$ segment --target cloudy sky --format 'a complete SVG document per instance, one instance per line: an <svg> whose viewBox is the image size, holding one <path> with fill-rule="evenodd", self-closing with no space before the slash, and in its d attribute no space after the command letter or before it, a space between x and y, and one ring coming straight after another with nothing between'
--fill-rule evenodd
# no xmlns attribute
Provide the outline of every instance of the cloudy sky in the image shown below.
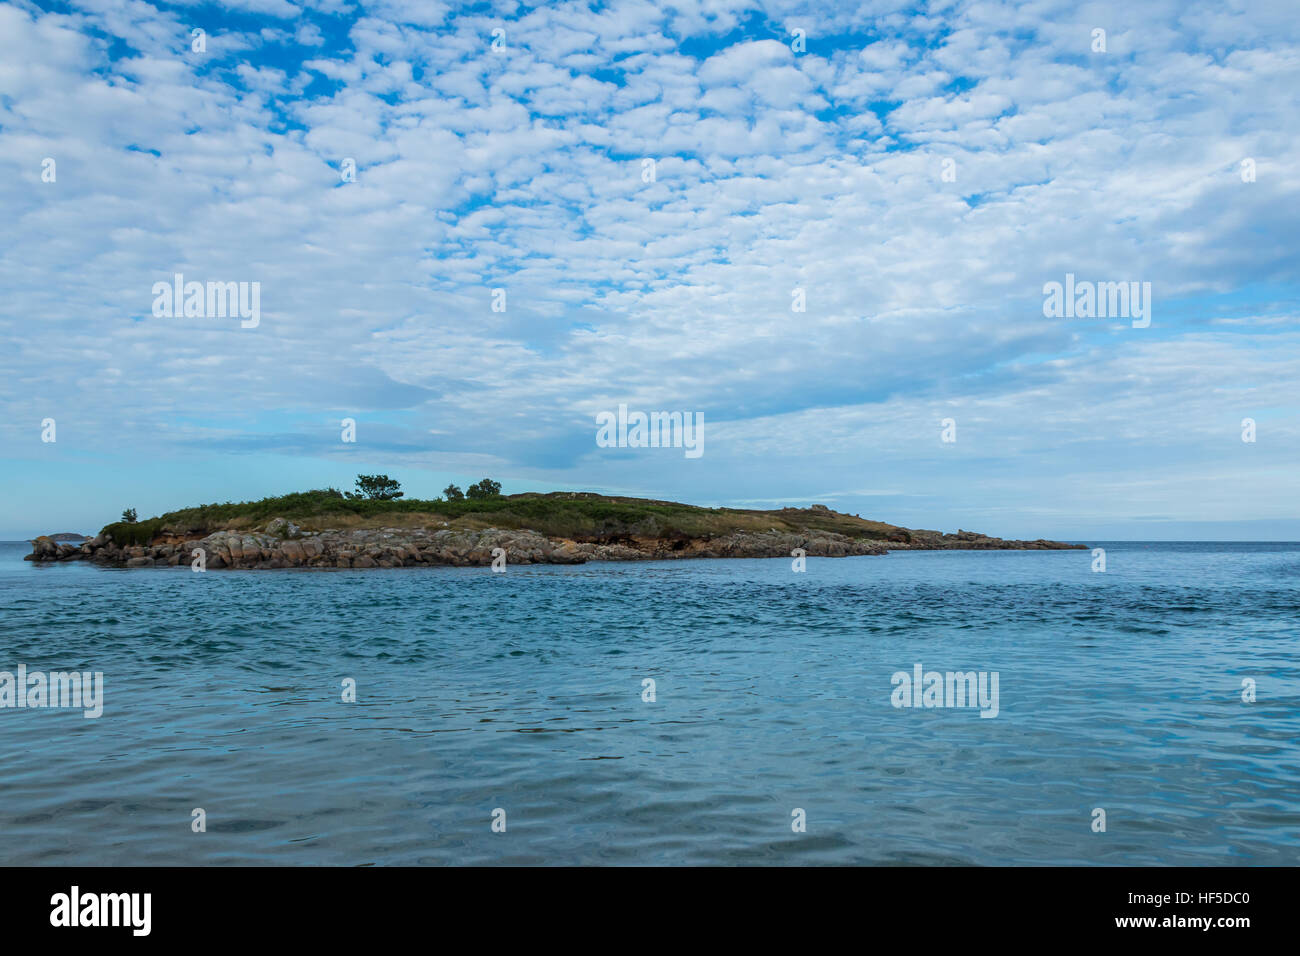
<svg viewBox="0 0 1300 956"><path fill-rule="evenodd" d="M1300 273L1300 16L1291 0L733 2L728 0L543 4L246 0L218 5L97 0L34 4L0 3L0 443L0 538L97 529L131 505L144 517L190 504L350 484L356 472L388 472L417 497L492 475L510 491L581 489L750 508L814 503L910 526L1073 538L1300 538ZM705 451L597 447L595 415L618 407L702 413ZM154 285L180 272L188 280L260 282L261 323L245 329L237 318L154 316ZM1082 281L1151 283L1151 320L1045 317L1043 286L1070 273ZM342 441L342 419L356 419L356 442Z"/></svg>

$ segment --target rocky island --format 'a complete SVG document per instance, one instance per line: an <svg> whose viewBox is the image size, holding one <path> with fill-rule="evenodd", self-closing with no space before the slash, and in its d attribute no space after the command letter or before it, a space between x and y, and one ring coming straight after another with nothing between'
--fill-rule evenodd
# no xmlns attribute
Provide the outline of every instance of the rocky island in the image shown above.
<svg viewBox="0 0 1300 956"><path fill-rule="evenodd" d="M693 558L789 557L796 548L815 558L886 554L889 550L980 549L1067 549L1087 546L1044 540L1005 540L962 530L952 533L909 529L831 510L823 505L767 511L700 507L672 502L575 492L533 493L460 500L366 499L329 489L238 503L204 505L140 521L123 521L105 526L97 536L79 543L38 536L26 560L38 562L89 561L100 565L129 568L187 566L200 559L207 569L378 568L443 565L487 566L503 551L507 564L580 564L588 561Z"/></svg>

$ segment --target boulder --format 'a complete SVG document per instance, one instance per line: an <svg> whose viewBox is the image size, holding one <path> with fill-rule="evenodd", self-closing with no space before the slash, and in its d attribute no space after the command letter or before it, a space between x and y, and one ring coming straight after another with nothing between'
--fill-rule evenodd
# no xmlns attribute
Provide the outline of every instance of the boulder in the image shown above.
<svg viewBox="0 0 1300 956"><path fill-rule="evenodd" d="M301 534L301 528L297 525L283 518L273 518L266 526L265 530L268 535L288 539L298 538Z"/></svg>

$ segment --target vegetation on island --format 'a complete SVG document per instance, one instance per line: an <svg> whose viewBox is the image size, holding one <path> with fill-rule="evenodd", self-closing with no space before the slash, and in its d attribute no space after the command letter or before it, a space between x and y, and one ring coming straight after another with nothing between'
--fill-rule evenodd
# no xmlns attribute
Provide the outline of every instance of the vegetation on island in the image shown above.
<svg viewBox="0 0 1300 956"><path fill-rule="evenodd" d="M400 490L400 483L386 475L358 475L355 484L357 490L355 493L345 492L343 496L355 500L392 500L403 497L405 493Z"/></svg>
<svg viewBox="0 0 1300 956"><path fill-rule="evenodd" d="M378 528L527 529L552 538L613 543L649 538L683 540L716 537L737 532L828 532L905 547L989 546L999 540L964 531L946 535L936 531L916 530L833 511L823 506L766 510L702 507L675 502L578 492L529 493L502 495L500 483L486 477L463 491L451 484L438 499L405 498L398 482L385 475L360 476L355 493L326 488L264 498L257 501L204 504L133 522L119 521L102 528L120 545L148 543L161 534L204 535L220 530L258 530L275 518L283 518L309 530Z"/></svg>

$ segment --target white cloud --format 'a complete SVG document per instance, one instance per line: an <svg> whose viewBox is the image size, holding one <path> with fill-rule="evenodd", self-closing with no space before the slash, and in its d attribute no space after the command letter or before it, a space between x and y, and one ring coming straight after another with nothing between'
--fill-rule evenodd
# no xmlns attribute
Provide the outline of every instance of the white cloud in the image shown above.
<svg viewBox="0 0 1300 956"><path fill-rule="evenodd" d="M1096 60L1071 4L952 3L938 20L906 18L901 2L830 11L772 5L767 34L721 43L742 22L743 4L564 4L483 16L436 4L364 6L342 46L284 2L265 5L271 37L212 28L209 59L188 52L189 17L143 4L78 6L73 16L0 6L0 198L11 217L0 243L1 326L14 346L0 360L0 438L15 448L53 404L89 448L166 448L180 418L189 437L229 440L230 423L358 405L403 416L398 434L439 437L427 455L394 450L415 466L487 456L519 475L626 487L657 480L659 496L726 499L743 464L748 497L770 497L754 474L791 487L894 488L900 471L956 509L974 484L939 469L952 461L1019 495L1077 472L1074 448L1097 447L1122 479L1161 474L1186 511L1210 501L1176 474L1188 462L1219 474L1223 423L1262 407L1273 441L1294 431L1294 310L1236 312L1233 297L1280 285L1281 307L1294 290L1296 184L1286 173L1300 130L1289 92L1300 80L1296 24L1202 4L1213 31L1173 3L1090 6L1088 16L1111 24L1112 52ZM703 466L600 459L584 431L593 412L623 399L652 407L705 409L716 428ZM1152 329L1042 319L1041 285L1068 272L1098 280L1151 280L1158 296ZM151 285L178 270L193 278L262 282L262 327L151 317ZM915 445L943 407L961 408L971 441L943 460ZM1296 444L1266 446L1271 477L1257 507L1278 511ZM1136 441L1166 448L1173 420L1180 458L1123 466ZM809 23L809 52L795 56L785 36L801 17ZM1000 479L998 455L1026 461L1024 477ZM506 23L508 52L487 49L495 23ZM1254 157L1259 180L1243 184L1237 162ZM491 311L490 289L508 289L508 312ZM57 183L41 183L42 158L58 160ZM806 290L807 312L790 312L793 288ZM1078 501L1108 507L1089 490L1070 485ZM655 182L642 182L642 159L656 159ZM882 459L896 474L855 474ZM830 38L854 30L870 38L837 45ZM357 163L356 183L339 178L346 158ZM943 160L955 160L956 182L942 180Z"/></svg>

